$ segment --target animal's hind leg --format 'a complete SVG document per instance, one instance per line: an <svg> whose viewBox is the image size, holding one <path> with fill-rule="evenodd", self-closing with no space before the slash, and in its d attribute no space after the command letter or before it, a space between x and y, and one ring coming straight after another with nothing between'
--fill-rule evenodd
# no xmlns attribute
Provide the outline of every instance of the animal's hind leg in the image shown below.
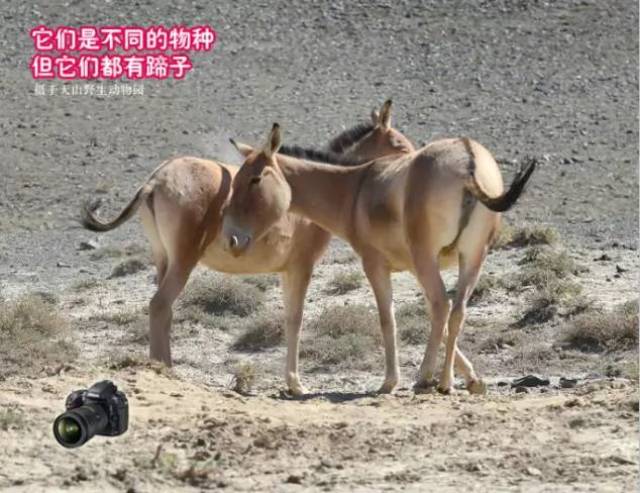
<svg viewBox="0 0 640 493"><path fill-rule="evenodd" d="M156 266L156 284L160 286L165 275L168 265L168 255L166 250L159 235L153 214L149 208L144 204L140 209L141 218L144 230L151 245L152 254L155 266Z"/></svg>
<svg viewBox="0 0 640 493"><path fill-rule="evenodd" d="M426 299L430 306L431 330L422 363L420 367L418 380L415 386L419 388L431 387L435 384L434 377L438 349L441 344L446 323L449 316L450 306L445 287L441 277L436 254L419 248L413 248L412 253L416 276L423 289Z"/></svg>
<svg viewBox="0 0 640 493"><path fill-rule="evenodd" d="M197 261L183 259L182 261L170 261L168 268L157 291L151 299L149 310L150 322L150 357L163 362L170 367L172 363L170 345L170 332L172 320L172 306L175 300L182 291Z"/></svg>
<svg viewBox="0 0 640 493"><path fill-rule="evenodd" d="M465 376L467 388L472 393L483 393L485 389L484 383L477 377L470 363L462 356L457 347L457 340L465 320L467 301L472 293L480 274L483 262L487 252L487 246L484 244L468 253L460 253L459 268L459 275L454 303L448 322L448 332L446 344L445 360L440 381L438 387L439 392L450 393L453 388L453 372L454 360L457 351L466 362L467 370Z"/></svg>
<svg viewBox="0 0 640 493"><path fill-rule="evenodd" d="M380 393L389 393L393 391L397 385L399 380L399 366L397 350L396 331L396 324L393 310L392 289L390 276L390 272L383 259L374 253L373 255L363 255L363 267L374 292L378 309L385 350L385 380L379 390Z"/></svg>
<svg viewBox="0 0 640 493"><path fill-rule="evenodd" d="M285 323L287 347L287 356L285 377L288 388L293 396L303 396L307 390L301 385L298 371L299 345L305 295L310 281L312 270L312 265L304 265L290 268L282 274L282 286L285 309Z"/></svg>

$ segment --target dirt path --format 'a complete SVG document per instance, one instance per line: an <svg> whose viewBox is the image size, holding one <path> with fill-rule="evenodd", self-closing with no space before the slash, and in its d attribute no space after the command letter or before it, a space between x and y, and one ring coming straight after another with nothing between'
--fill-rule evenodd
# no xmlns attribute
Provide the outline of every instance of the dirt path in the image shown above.
<svg viewBox="0 0 640 493"><path fill-rule="evenodd" d="M493 393L487 397L418 395L403 390L393 397L335 393L296 402L273 396L242 397L233 392L210 389L150 370L130 369L110 374L130 396L132 427L125 436L115 439L96 438L80 450L61 450L51 436L51 421L60 410L59 395L100 376L100 371L78 372L35 380L9 379L0 384L0 406L18 406L23 416L20 429L3 433L8 444L0 452L0 486L10 491L40 491L43 487L71 491L122 491L193 490L224 487L226 491L457 491L463 486L470 491L632 491L637 478L638 445L636 440L638 393L627 380L589 382L570 391L509 395Z"/></svg>

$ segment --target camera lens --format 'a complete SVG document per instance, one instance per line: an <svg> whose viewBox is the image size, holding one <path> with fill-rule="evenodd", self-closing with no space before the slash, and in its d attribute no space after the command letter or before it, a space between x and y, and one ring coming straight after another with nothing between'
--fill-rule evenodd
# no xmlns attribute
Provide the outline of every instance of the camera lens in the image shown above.
<svg viewBox="0 0 640 493"><path fill-rule="evenodd" d="M68 448L73 448L81 446L89 440L95 435L103 431L106 427L108 423L108 418L105 410L99 405L87 404L64 413L56 418L53 427L54 436L59 443Z"/></svg>
<svg viewBox="0 0 640 493"><path fill-rule="evenodd" d="M57 420L55 428L56 439L65 445L72 446L80 442L82 435L81 425L72 417L67 416Z"/></svg>

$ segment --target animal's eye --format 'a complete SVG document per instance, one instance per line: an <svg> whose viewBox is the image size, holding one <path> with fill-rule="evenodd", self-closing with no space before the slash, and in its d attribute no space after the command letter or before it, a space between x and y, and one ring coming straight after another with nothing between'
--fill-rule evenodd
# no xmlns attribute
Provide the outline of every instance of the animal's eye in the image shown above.
<svg viewBox="0 0 640 493"><path fill-rule="evenodd" d="M249 185L255 185L259 183L260 183L261 177L259 176L255 176L251 178L249 182Z"/></svg>

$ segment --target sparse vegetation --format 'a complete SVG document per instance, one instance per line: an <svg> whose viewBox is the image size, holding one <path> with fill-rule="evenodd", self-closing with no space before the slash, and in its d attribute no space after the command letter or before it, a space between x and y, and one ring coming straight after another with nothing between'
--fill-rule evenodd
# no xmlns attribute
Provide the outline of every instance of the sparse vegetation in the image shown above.
<svg viewBox="0 0 640 493"><path fill-rule="evenodd" d="M425 344L427 339L427 328L429 324L429 319L425 307L425 303L422 299L401 305L395 312L396 322L399 338L401 341L411 345Z"/></svg>
<svg viewBox="0 0 640 493"><path fill-rule="evenodd" d="M182 303L186 307L196 307L206 313L216 315L231 314L241 316L246 316L255 312L262 304L265 296L261 290L236 278L215 275L195 279L188 285Z"/></svg>
<svg viewBox="0 0 640 493"><path fill-rule="evenodd" d="M284 333L283 320L281 314L267 311L242 321L243 331L233 344L233 348L237 350L248 351L256 351L280 345L284 338Z"/></svg>
<svg viewBox="0 0 640 493"><path fill-rule="evenodd" d="M617 350L627 350L638 349L638 301L634 300L623 304L612 310L606 310L595 308L590 309L575 317L561 336L561 340L569 347L578 349L587 352L599 352Z"/></svg>
<svg viewBox="0 0 640 493"><path fill-rule="evenodd" d="M241 277L241 281L257 288L261 291L265 292L269 289L278 286L279 283L278 276L274 274L260 274L256 275L250 275Z"/></svg>
<svg viewBox="0 0 640 493"><path fill-rule="evenodd" d="M342 270L335 274L328 284L326 292L329 294L338 295L342 295L359 288L362 285L363 277L362 273L358 270L354 269Z"/></svg>
<svg viewBox="0 0 640 493"><path fill-rule="evenodd" d="M245 395L251 393L255 384L257 374L256 367L250 362L239 363L234 369L231 389L242 395Z"/></svg>
<svg viewBox="0 0 640 493"><path fill-rule="evenodd" d="M102 314L91 317L92 320L98 320L106 322L115 324L121 326L125 326L142 319L144 316L139 310L135 309L125 309L117 311Z"/></svg>
<svg viewBox="0 0 640 493"><path fill-rule="evenodd" d="M330 306L325 308L310 324L308 332L310 335L304 343L301 355L316 362L316 364L336 364L363 369L370 368L370 356L376 353L380 340L380 332L377 314L365 305L347 305L345 306Z"/></svg>
<svg viewBox="0 0 640 493"><path fill-rule="evenodd" d="M326 257L324 263L343 265L354 263L357 259L357 257L350 249L344 248L332 248L331 252Z"/></svg>
<svg viewBox="0 0 640 493"><path fill-rule="evenodd" d="M58 312L54 305L44 300L41 296L30 294L13 301L0 301L0 360L3 365L3 374L21 373L30 374L37 373L47 366L54 366L74 360L77 354L75 344L70 341L67 322Z"/></svg>
<svg viewBox="0 0 640 493"><path fill-rule="evenodd" d="M472 294L469 300L469 305L473 305L479 301L488 299L492 293L499 287L500 287L500 283L495 277L487 275L482 275L478 281Z"/></svg>
<svg viewBox="0 0 640 493"><path fill-rule="evenodd" d="M147 268L149 265L138 258L130 258L121 262L115 266L110 275L109 278L114 278L121 277L134 274Z"/></svg>
<svg viewBox="0 0 640 493"><path fill-rule="evenodd" d="M109 258L114 259L126 257L142 256L146 253L146 249L139 245L135 244L130 244L123 247L106 246L95 249L89 256L90 259L95 261Z"/></svg>
<svg viewBox="0 0 640 493"><path fill-rule="evenodd" d="M549 227L540 225L521 227L523 228L515 228L507 224L503 224L497 237L494 241L494 248L522 247L538 245L553 245L557 240L557 234L555 230Z"/></svg>
<svg viewBox="0 0 640 493"><path fill-rule="evenodd" d="M24 422L24 418L23 414L12 408L8 408L4 409L0 409L0 429L4 431L11 429L19 428Z"/></svg>
<svg viewBox="0 0 640 493"><path fill-rule="evenodd" d="M89 278L87 279L83 279L76 282L72 285L70 289L75 292L81 292L93 289L99 285L98 280L93 278Z"/></svg>

